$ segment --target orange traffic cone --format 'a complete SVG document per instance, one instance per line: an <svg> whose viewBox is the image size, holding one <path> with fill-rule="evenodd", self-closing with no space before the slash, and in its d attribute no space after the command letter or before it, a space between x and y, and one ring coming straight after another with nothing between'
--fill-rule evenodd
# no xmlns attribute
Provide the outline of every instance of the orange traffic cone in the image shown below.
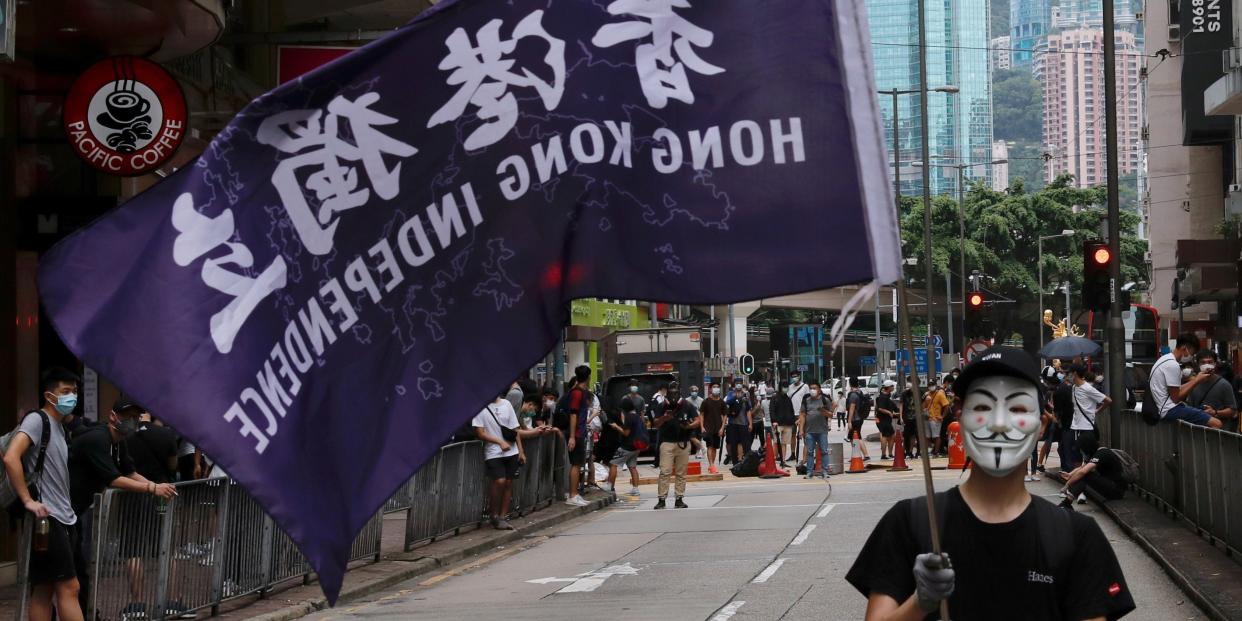
<svg viewBox="0 0 1242 621"><path fill-rule="evenodd" d="M895 441L893 449L894 455L894 459L892 467L888 468L888 471L908 471L912 469L906 463L904 455L904 447L903 434L899 432L895 434Z"/></svg>
<svg viewBox="0 0 1242 621"><path fill-rule="evenodd" d="M948 469L958 469L962 470L966 469L966 457L964 449L964 441L960 432L960 427L959 422L955 421L949 424L948 431L948 437L949 447L948 451L949 457Z"/></svg>
<svg viewBox="0 0 1242 621"><path fill-rule="evenodd" d="M759 469L759 478L771 479L790 476L788 472L781 470L776 466L775 459L775 453L772 441L771 434L766 435L765 457Z"/></svg>
<svg viewBox="0 0 1242 621"><path fill-rule="evenodd" d="M859 433L856 432L851 442L852 452L849 469L846 473L859 473L866 472L866 468L863 459L858 442L861 441Z"/></svg>

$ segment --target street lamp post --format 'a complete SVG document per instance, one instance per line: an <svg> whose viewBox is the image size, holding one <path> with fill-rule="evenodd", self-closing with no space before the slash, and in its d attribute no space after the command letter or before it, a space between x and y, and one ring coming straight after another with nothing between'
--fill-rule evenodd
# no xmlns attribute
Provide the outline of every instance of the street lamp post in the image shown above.
<svg viewBox="0 0 1242 621"><path fill-rule="evenodd" d="M1038 266L1039 280L1038 284L1039 292L1039 303L1037 311L1041 318L1044 309L1043 300L1044 287L1043 280L1042 245L1044 240L1072 236L1076 233L1074 230L1065 229L1059 234L1039 237L1037 245L1038 249ZM1042 350L1044 342L1043 335L1043 328L1040 326L1040 346ZM1066 325L1068 326L1068 320Z"/></svg>

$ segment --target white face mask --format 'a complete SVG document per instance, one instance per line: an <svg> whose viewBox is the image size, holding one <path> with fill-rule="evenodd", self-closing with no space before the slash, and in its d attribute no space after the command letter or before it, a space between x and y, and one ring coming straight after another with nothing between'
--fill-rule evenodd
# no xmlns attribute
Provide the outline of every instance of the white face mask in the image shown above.
<svg viewBox="0 0 1242 621"><path fill-rule="evenodd" d="M1212 363L1205 363L1200 366L1200 371L1204 373L1209 373L1213 372L1216 367L1216 365Z"/></svg>
<svg viewBox="0 0 1242 621"><path fill-rule="evenodd" d="M718 387L716 387L711 389L711 392L713 396L720 396L722 390Z"/></svg>
<svg viewBox="0 0 1242 621"><path fill-rule="evenodd" d="M1040 428L1040 410L1037 387L1021 379L1003 376L979 378L971 384L964 400L961 417L965 449L977 466L991 476L1003 477L1024 464L1029 458L1038 439Z"/></svg>
<svg viewBox="0 0 1242 621"><path fill-rule="evenodd" d="M1187 367L1182 369L1181 375L1183 379L1190 378L1193 373L1193 369Z"/></svg>

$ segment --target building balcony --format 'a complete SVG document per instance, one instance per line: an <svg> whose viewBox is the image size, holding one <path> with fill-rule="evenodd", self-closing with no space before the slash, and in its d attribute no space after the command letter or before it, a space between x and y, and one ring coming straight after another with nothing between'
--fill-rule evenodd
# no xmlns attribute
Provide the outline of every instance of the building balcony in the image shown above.
<svg viewBox="0 0 1242 621"><path fill-rule="evenodd" d="M1205 90L1204 95L1204 107L1206 115L1242 115L1242 69L1234 68L1227 73Z"/></svg>

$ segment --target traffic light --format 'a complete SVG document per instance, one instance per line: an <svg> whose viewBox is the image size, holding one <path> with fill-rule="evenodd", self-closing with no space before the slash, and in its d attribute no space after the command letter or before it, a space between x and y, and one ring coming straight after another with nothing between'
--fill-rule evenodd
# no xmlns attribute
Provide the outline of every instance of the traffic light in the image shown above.
<svg viewBox="0 0 1242 621"><path fill-rule="evenodd" d="M982 291L977 290L966 293L965 315L963 319L963 337L967 339L984 336L986 332L986 317L985 313L986 297Z"/></svg>
<svg viewBox="0 0 1242 621"><path fill-rule="evenodd" d="M1083 242L1083 259L1084 263L1082 293L1084 309L1098 312L1108 312L1111 305L1111 292L1110 269L1115 258L1107 243L1098 240Z"/></svg>
<svg viewBox="0 0 1242 621"><path fill-rule="evenodd" d="M739 359L739 365L740 371L743 375L750 376L755 373L755 360L753 355L749 354L743 354Z"/></svg>

